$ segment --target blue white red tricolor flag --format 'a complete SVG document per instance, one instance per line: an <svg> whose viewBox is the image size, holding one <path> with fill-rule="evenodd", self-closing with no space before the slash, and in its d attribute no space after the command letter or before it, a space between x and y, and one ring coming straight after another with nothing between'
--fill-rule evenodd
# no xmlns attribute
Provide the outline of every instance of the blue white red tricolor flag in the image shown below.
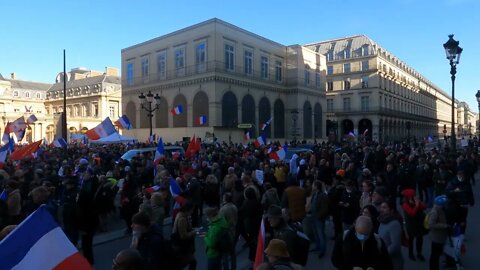
<svg viewBox="0 0 480 270"><path fill-rule="evenodd" d="M174 208L178 208L187 200L179 194L183 193L182 192L180 187L174 178L170 178L169 181L170 188L169 188L173 199L175 200L175 204Z"/></svg>
<svg viewBox="0 0 480 270"><path fill-rule="evenodd" d="M266 144L266 139L264 134L261 134L255 141L254 143L257 148L261 146Z"/></svg>
<svg viewBox="0 0 480 270"><path fill-rule="evenodd" d="M203 126L201 125L205 125L207 122L207 117L204 115L200 116L199 116L197 120L197 124Z"/></svg>
<svg viewBox="0 0 480 270"><path fill-rule="evenodd" d="M286 146L282 147L279 147L278 150L272 152L270 155L271 158L278 161L279 160L284 160L286 156L286 152L287 148Z"/></svg>
<svg viewBox="0 0 480 270"><path fill-rule="evenodd" d="M158 185L156 185L145 189L145 192L150 193L156 192L156 191L160 190L160 186Z"/></svg>
<svg viewBox="0 0 480 270"><path fill-rule="evenodd" d="M12 132L14 132L17 138L17 141L21 141L23 139L25 132L26 127L26 123L24 117L20 117L13 122L11 124Z"/></svg>
<svg viewBox="0 0 480 270"><path fill-rule="evenodd" d="M54 147L58 148L62 148L67 146L67 143L64 138L59 138L55 140L52 143Z"/></svg>
<svg viewBox="0 0 480 270"><path fill-rule="evenodd" d="M1 147L0 148L0 168L3 168L4 165L6 160L7 155L10 151L9 146L9 144L7 144Z"/></svg>
<svg viewBox="0 0 480 270"><path fill-rule="evenodd" d="M163 142L162 137L160 137L155 154L154 161L155 164L157 164L159 163L161 159L165 157L165 153L164 146Z"/></svg>
<svg viewBox="0 0 480 270"><path fill-rule="evenodd" d="M264 261L265 239L265 231L264 220L263 217L260 225L258 237L257 242L257 246L254 264L253 269L257 269L261 263L262 264Z"/></svg>
<svg viewBox="0 0 480 270"><path fill-rule="evenodd" d="M91 140L98 140L98 139L106 137L116 132L116 131L109 117L107 117L99 124L94 128L89 130L86 132L86 136Z"/></svg>
<svg viewBox="0 0 480 270"><path fill-rule="evenodd" d="M12 123L8 122L5 127L4 132L2 138L3 143L7 144L9 141L10 137L10 133L13 132Z"/></svg>
<svg viewBox="0 0 480 270"><path fill-rule="evenodd" d="M31 114L26 120L27 124L31 124L35 123L38 119L37 118L34 114Z"/></svg>
<svg viewBox="0 0 480 270"><path fill-rule="evenodd" d="M92 267L85 258L81 255L73 244L69 240L48 211L45 205L43 205L30 215L0 242L0 259L1 257L0 269L35 269L42 270L53 269L57 270L78 269L90 270Z"/></svg>
<svg viewBox="0 0 480 270"><path fill-rule="evenodd" d="M264 128L266 128L271 124L272 118L270 118L270 119L263 124L262 123L261 129L262 131L266 129Z"/></svg>
<svg viewBox="0 0 480 270"><path fill-rule="evenodd" d="M177 106L172 109L171 110L172 115L176 116L177 115L181 115L179 114L183 113L183 106L181 105L179 105Z"/></svg>
<svg viewBox="0 0 480 270"><path fill-rule="evenodd" d="M122 115L115 123L120 129L126 129L128 130L132 128L132 126L127 116L126 115Z"/></svg>

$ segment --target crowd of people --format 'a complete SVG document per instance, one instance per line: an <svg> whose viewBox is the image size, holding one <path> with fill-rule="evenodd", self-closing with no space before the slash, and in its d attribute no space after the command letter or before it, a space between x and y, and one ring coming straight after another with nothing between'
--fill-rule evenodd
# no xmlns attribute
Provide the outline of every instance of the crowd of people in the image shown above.
<svg viewBox="0 0 480 270"><path fill-rule="evenodd" d="M206 256L209 270L224 269L237 269L236 247L243 238L252 267L259 258L257 251L260 239L264 236L265 258L257 269L303 269L311 256L329 259L337 269L374 270L403 269L402 245L408 249L408 260L425 261L423 239L428 233L431 241L429 260L430 269L439 269L443 248L456 225L465 234L469 207L474 205L473 187L478 163L477 153L471 147L454 154L437 149L427 150L421 145L410 146L406 144L384 145L373 143L354 144L350 143L339 144L320 143L307 146L313 149L293 156L290 160L273 159L268 147L228 143L204 144L194 158L166 157L155 163L152 153L137 154L131 161L121 160L120 156L128 149L142 145L117 145L86 147L70 145L67 150L56 148L46 149L35 158L26 158L18 162L7 161L0 171L0 182L7 196L0 203L0 239L43 203L62 227L69 240L80 249L89 262L94 266L93 241L94 235L103 230L111 215L118 214L125 223L125 234L131 235L131 245L117 255L113 262L114 269L197 269L197 256ZM167 217L172 217L172 229L166 238L164 222ZM195 250L195 241L204 241L205 250ZM331 258L325 257L328 244L334 246ZM329 222L333 224L333 238L328 238ZM446 264L455 264L454 258L446 257ZM173 183L180 190L171 193ZM280 144L272 144L274 151Z"/></svg>

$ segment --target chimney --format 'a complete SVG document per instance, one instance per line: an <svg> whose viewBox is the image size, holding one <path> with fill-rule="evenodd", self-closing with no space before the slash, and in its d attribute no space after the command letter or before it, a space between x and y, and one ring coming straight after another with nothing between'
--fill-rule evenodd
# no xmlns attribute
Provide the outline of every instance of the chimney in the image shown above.
<svg viewBox="0 0 480 270"><path fill-rule="evenodd" d="M14 72L13 71L10 75L10 76L12 80L16 80L16 73Z"/></svg>

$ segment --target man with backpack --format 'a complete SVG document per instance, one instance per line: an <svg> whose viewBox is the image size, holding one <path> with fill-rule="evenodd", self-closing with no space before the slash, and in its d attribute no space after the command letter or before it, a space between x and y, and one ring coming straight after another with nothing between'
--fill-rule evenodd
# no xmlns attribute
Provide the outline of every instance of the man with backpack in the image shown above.
<svg viewBox="0 0 480 270"><path fill-rule="evenodd" d="M272 239L265 250L266 256L267 254L268 262L261 263L256 270L300 270L304 268L299 265L292 262L285 241L278 239Z"/></svg>

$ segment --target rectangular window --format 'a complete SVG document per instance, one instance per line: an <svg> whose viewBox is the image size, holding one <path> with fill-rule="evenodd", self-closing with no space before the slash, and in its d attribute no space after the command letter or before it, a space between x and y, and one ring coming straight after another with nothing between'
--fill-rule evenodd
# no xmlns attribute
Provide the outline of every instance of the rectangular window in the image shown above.
<svg viewBox="0 0 480 270"><path fill-rule="evenodd" d="M183 45L182 47L176 48L174 52L175 58L175 66L176 76L184 76L185 74L185 48Z"/></svg>
<svg viewBox="0 0 480 270"><path fill-rule="evenodd" d="M333 81L328 81L327 84L327 91L333 91Z"/></svg>
<svg viewBox="0 0 480 270"><path fill-rule="evenodd" d="M310 84L310 69L306 68L304 71L304 85L307 86Z"/></svg>
<svg viewBox="0 0 480 270"><path fill-rule="evenodd" d="M206 69L206 42L201 42L196 45L196 66L197 72L204 72Z"/></svg>
<svg viewBox="0 0 480 270"><path fill-rule="evenodd" d="M351 71L351 67L350 63L346 63L343 65L343 69L344 73L350 73Z"/></svg>
<svg viewBox="0 0 480 270"><path fill-rule="evenodd" d="M234 46L230 44L225 44L225 69L228 71L234 71L234 65L235 67L234 58Z"/></svg>
<svg viewBox="0 0 480 270"><path fill-rule="evenodd" d="M344 111L351 111L351 101L350 97L345 97L347 98L343 98L343 107Z"/></svg>
<svg viewBox="0 0 480 270"><path fill-rule="evenodd" d="M148 57L144 57L142 60L142 79L145 80L143 81L148 80L149 72L149 61Z"/></svg>
<svg viewBox="0 0 480 270"><path fill-rule="evenodd" d="M346 49L344 52L344 58L346 59L350 58L351 54L350 50Z"/></svg>
<svg viewBox="0 0 480 270"><path fill-rule="evenodd" d="M166 51L164 51L157 54L157 66L158 78L162 80L165 79L166 79Z"/></svg>
<svg viewBox="0 0 480 270"><path fill-rule="evenodd" d="M315 82L316 88L320 88L321 84L321 74L320 72L316 72L315 77Z"/></svg>
<svg viewBox="0 0 480 270"><path fill-rule="evenodd" d="M362 56L368 56L369 54L369 49L368 45L366 45L362 47Z"/></svg>
<svg viewBox="0 0 480 270"><path fill-rule="evenodd" d="M369 96L362 96L361 99L361 110L365 112L368 111L369 111Z"/></svg>
<svg viewBox="0 0 480 270"><path fill-rule="evenodd" d="M333 112L334 108L333 103L333 99L327 99L327 112Z"/></svg>
<svg viewBox="0 0 480 270"><path fill-rule="evenodd" d="M368 88L368 78L370 77L366 76L363 76L361 80L361 84L362 88Z"/></svg>
<svg viewBox="0 0 480 270"><path fill-rule="evenodd" d="M276 61L275 64L275 77L276 81L281 82L282 80L282 62L280 61Z"/></svg>
<svg viewBox="0 0 480 270"><path fill-rule="evenodd" d="M266 56L262 56L261 59L261 78L264 79L268 79L268 58Z"/></svg>
<svg viewBox="0 0 480 270"><path fill-rule="evenodd" d="M94 105L93 103L93 108L92 113L93 115L91 116L95 117L98 117L98 105L96 102Z"/></svg>
<svg viewBox="0 0 480 270"><path fill-rule="evenodd" d="M328 67L327 65L327 75L332 75L333 73L333 66L329 65Z"/></svg>
<svg viewBox="0 0 480 270"><path fill-rule="evenodd" d="M327 54L327 61L333 61L334 60L333 57L334 59L333 55L333 51L329 51Z"/></svg>
<svg viewBox="0 0 480 270"><path fill-rule="evenodd" d="M349 90L351 87L351 83L349 78L345 78L347 79L344 79L344 90Z"/></svg>
<svg viewBox="0 0 480 270"><path fill-rule="evenodd" d="M244 69L245 75L247 75L251 76L253 73L253 52L250 50L245 50L244 53Z"/></svg>
<svg viewBox="0 0 480 270"><path fill-rule="evenodd" d="M366 71L369 70L369 61L367 60L365 60L361 62L361 69L362 71Z"/></svg>
<svg viewBox="0 0 480 270"><path fill-rule="evenodd" d="M113 105L109 105L109 115L111 119L116 119L115 108L115 106Z"/></svg>
<svg viewBox="0 0 480 270"><path fill-rule="evenodd" d="M134 68L133 63L128 63L127 66L127 85L133 85L134 81ZM17 94L18 96L18 93Z"/></svg>

